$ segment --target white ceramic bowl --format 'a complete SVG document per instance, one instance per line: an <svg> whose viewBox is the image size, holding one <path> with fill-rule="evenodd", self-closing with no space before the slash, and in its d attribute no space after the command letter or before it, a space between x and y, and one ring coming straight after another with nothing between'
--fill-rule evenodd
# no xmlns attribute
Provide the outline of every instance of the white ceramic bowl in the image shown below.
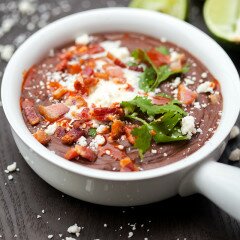
<svg viewBox="0 0 240 240"><path fill-rule="evenodd" d="M9 62L4 74L2 86L2 99L4 111L11 126L14 138L21 153L31 168L43 179L58 190L77 198L94 203L107 205L124 206L145 204L165 199L177 194L186 195L198 192L205 195L236 218L240 220L240 170L217 162L226 145L229 133L236 120L239 113L239 105L240 87L238 74L231 60L219 45L204 33L189 24L166 15L150 11L121 8L109 8L83 12L72 15L59 20L42 29L29 38L16 52ZM118 172L118 173L92 169L67 161L51 152L35 140L28 130L23 120L19 105L19 100L21 92L22 72L47 55L48 51L71 41L81 33L88 33L107 32L109 31L136 32L152 36L156 38L165 37L170 41L186 49L207 66L210 71L220 82L224 101L222 118L219 126L213 137L201 148L189 157L175 163L159 168L141 172L128 173Z"/></svg>

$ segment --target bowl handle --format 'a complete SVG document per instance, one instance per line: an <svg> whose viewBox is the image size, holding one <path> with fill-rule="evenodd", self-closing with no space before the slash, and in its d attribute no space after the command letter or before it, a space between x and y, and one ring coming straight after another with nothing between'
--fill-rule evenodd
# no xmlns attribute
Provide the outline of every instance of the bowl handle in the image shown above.
<svg viewBox="0 0 240 240"><path fill-rule="evenodd" d="M240 221L240 169L224 164L213 161L207 161L197 166L190 171L182 180L179 187L179 194L182 196L187 196L194 193L199 193L204 195L218 206L229 214L236 219Z"/></svg>

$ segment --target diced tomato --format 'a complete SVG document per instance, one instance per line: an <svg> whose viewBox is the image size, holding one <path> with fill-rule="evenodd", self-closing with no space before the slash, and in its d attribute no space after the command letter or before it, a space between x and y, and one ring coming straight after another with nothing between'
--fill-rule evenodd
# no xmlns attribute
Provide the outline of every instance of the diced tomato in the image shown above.
<svg viewBox="0 0 240 240"><path fill-rule="evenodd" d="M180 84L178 88L178 97L177 95L178 100L184 104L189 105L193 103L197 97L197 93L191 90L184 85L182 84Z"/></svg>
<svg viewBox="0 0 240 240"><path fill-rule="evenodd" d="M33 102L28 99L25 99L21 104L22 107L26 117L29 123L33 126L39 123L40 122L40 118L37 114L35 110Z"/></svg>
<svg viewBox="0 0 240 240"><path fill-rule="evenodd" d="M103 68L108 75L113 78L120 78L124 79L125 77L124 78L124 73L121 67L111 64L107 64L103 65Z"/></svg>
<svg viewBox="0 0 240 240"><path fill-rule="evenodd" d="M156 67L161 67L159 66L165 65L170 63L170 59L169 55L165 55L156 50L156 49L153 48L148 51L147 50L147 54L150 59Z"/></svg>
<svg viewBox="0 0 240 240"><path fill-rule="evenodd" d="M33 134L33 135L41 144L46 145L49 143L51 139L49 135L42 130L38 130L38 131Z"/></svg>
<svg viewBox="0 0 240 240"><path fill-rule="evenodd" d="M132 130L137 126L133 125L126 125L124 128L124 129L126 136L126 137L130 144L131 143L132 145L135 144L136 138L132 135L131 131L132 133Z"/></svg>
<svg viewBox="0 0 240 240"><path fill-rule="evenodd" d="M63 144L71 145L77 141L81 136L85 135L85 132L83 130L79 129L77 129L73 128L62 137L61 140Z"/></svg>
<svg viewBox="0 0 240 240"><path fill-rule="evenodd" d="M66 159L71 160L79 156L75 149L76 148L71 148L66 152L65 157Z"/></svg>
<svg viewBox="0 0 240 240"><path fill-rule="evenodd" d="M92 151L92 150L87 147L84 147L79 145L75 145L75 150L79 155L80 156L85 159L91 162L95 161L97 158L97 157L96 153Z"/></svg>
<svg viewBox="0 0 240 240"><path fill-rule="evenodd" d="M160 96L154 96L152 99L152 103L158 105L163 105L168 104L171 100L171 99L166 97Z"/></svg>
<svg viewBox="0 0 240 240"><path fill-rule="evenodd" d="M124 122L123 122L119 120L114 120L111 127L111 138L115 140L119 138L124 132L124 124L125 126Z"/></svg>
<svg viewBox="0 0 240 240"><path fill-rule="evenodd" d="M62 87L61 87L57 89L53 92L53 98L58 100L62 98L68 90L66 88Z"/></svg>
<svg viewBox="0 0 240 240"><path fill-rule="evenodd" d="M41 115L45 117L48 121L53 122L60 118L63 115L69 111L69 108L62 103L56 103L58 104L54 104L47 106L45 106L39 105L39 108L38 108Z"/></svg>

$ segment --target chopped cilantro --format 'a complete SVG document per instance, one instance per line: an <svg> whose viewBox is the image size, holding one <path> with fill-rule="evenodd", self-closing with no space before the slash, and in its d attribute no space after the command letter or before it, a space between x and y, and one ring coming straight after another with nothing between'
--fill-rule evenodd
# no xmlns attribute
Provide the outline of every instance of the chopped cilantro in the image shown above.
<svg viewBox="0 0 240 240"><path fill-rule="evenodd" d="M164 55L169 55L170 53L168 48L164 46L159 46L161 47L156 47L155 49Z"/></svg>
<svg viewBox="0 0 240 240"><path fill-rule="evenodd" d="M140 89L144 90L146 92L152 91L156 88L163 82L169 79L171 76L182 73L185 73L189 71L189 67L187 65L183 66L183 68L177 71L174 71L170 69L169 65L163 65L159 67L156 67L147 54L145 50L139 49L135 49L132 53L132 57L136 60L140 62L144 62L144 63L148 64L148 66L142 74L141 77L139 84ZM160 46L155 49L165 55L169 55L168 49L163 46Z"/></svg>
<svg viewBox="0 0 240 240"><path fill-rule="evenodd" d="M97 133L97 132L96 128L90 128L88 131L88 135L92 137L95 137Z"/></svg>
<svg viewBox="0 0 240 240"><path fill-rule="evenodd" d="M187 137L182 135L180 128L181 128L180 123L181 120L187 113L178 106L179 102L174 100L165 105L157 105L152 103L150 99L146 98L147 97L136 96L133 100L129 101L122 102L121 105L124 109L127 115L125 117L133 120L142 123L142 126L133 129L132 134L136 137L136 141L134 147L138 148L140 157L143 158L143 154L150 148L151 142L153 140L157 143L163 142L167 142L183 140L187 140ZM149 122L149 117L154 117L156 118Z"/></svg>

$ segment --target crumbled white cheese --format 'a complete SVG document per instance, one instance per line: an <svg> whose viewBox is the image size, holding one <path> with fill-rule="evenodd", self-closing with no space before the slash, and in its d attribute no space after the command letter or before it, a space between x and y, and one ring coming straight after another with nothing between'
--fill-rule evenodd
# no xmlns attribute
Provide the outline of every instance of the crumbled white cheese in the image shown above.
<svg viewBox="0 0 240 240"><path fill-rule="evenodd" d="M174 51L172 53L171 51L170 57L170 61L173 62L177 61L179 59L180 55L178 52Z"/></svg>
<svg viewBox="0 0 240 240"><path fill-rule="evenodd" d="M128 234L128 238L131 238L133 236L133 232L129 232Z"/></svg>
<svg viewBox="0 0 240 240"><path fill-rule="evenodd" d="M81 44L86 45L90 43L91 39L91 37L87 34L83 34L79 36L75 39L75 43L77 44Z"/></svg>
<svg viewBox="0 0 240 240"><path fill-rule="evenodd" d="M8 61L9 61L12 56L14 52L14 46L12 45L4 45L6 46L1 46L0 51L1 55L1 59L7 62Z"/></svg>
<svg viewBox="0 0 240 240"><path fill-rule="evenodd" d="M14 172L16 170L16 166L17 166L16 162L11 163L13 164L7 166L8 173L9 172Z"/></svg>
<svg viewBox="0 0 240 240"><path fill-rule="evenodd" d="M21 1L18 5L18 8L21 13L24 14L30 15L34 13L36 10L36 8L32 2L25 0Z"/></svg>
<svg viewBox="0 0 240 240"><path fill-rule="evenodd" d="M105 139L102 135L96 135L95 140L98 145L103 145L104 144L106 140Z"/></svg>
<svg viewBox="0 0 240 240"><path fill-rule="evenodd" d="M201 75L202 78L207 78L207 73L205 72L204 71Z"/></svg>
<svg viewBox="0 0 240 240"><path fill-rule="evenodd" d="M96 131L98 132L96 133L100 133L100 134L105 132L109 127L106 125L102 125L101 123L101 125L97 127Z"/></svg>
<svg viewBox="0 0 240 240"><path fill-rule="evenodd" d="M229 160L234 161L239 161L240 159L240 149L238 148L237 148L231 152L229 156Z"/></svg>
<svg viewBox="0 0 240 240"><path fill-rule="evenodd" d="M98 83L95 89L86 99L89 107L93 104L94 104L98 107L108 107L112 104L117 102L128 101L132 100L136 95L137 97L137 93L136 91L130 92L132 91L126 91L124 84L117 84L111 81L105 81L103 80Z"/></svg>
<svg viewBox="0 0 240 240"><path fill-rule="evenodd" d="M77 140L77 142L75 143L79 144L79 145L84 147L87 146L87 141L86 137L82 136Z"/></svg>
<svg viewBox="0 0 240 240"><path fill-rule="evenodd" d="M8 175L8 180L13 180L13 176L12 175Z"/></svg>
<svg viewBox="0 0 240 240"><path fill-rule="evenodd" d="M68 234L69 233L72 233L77 235L75 236L79 236L81 230L81 226L80 228L77 224L75 224L71 226L67 229Z"/></svg>
<svg viewBox="0 0 240 240"><path fill-rule="evenodd" d="M66 240L77 240L74 238L70 237L66 237Z"/></svg>
<svg viewBox="0 0 240 240"><path fill-rule="evenodd" d="M172 82L171 85L173 88L177 88L181 82L181 78L180 77L176 77Z"/></svg>
<svg viewBox="0 0 240 240"><path fill-rule="evenodd" d="M124 146L122 145L118 145L118 149L121 150L125 149L124 148Z"/></svg>
<svg viewBox="0 0 240 240"><path fill-rule="evenodd" d="M121 41L105 41L100 43L100 45L108 52L109 52L117 58L124 61L124 60L130 56L130 54L128 48L124 47L121 47Z"/></svg>
<svg viewBox="0 0 240 240"><path fill-rule="evenodd" d="M199 85L196 91L198 92L196 93L206 93L208 92L213 93L212 83L209 81L207 81Z"/></svg>
<svg viewBox="0 0 240 240"><path fill-rule="evenodd" d="M238 126L234 126L231 131L230 134L230 139L234 139L235 138L240 134L240 130Z"/></svg>
<svg viewBox="0 0 240 240"><path fill-rule="evenodd" d="M55 132L57 128L57 124L55 121L55 123L48 125L48 127L44 130L46 134L51 135L53 135Z"/></svg>
<svg viewBox="0 0 240 240"><path fill-rule="evenodd" d="M106 62L102 60L96 60L95 63L95 71L101 71L103 67L104 64L105 66Z"/></svg>
<svg viewBox="0 0 240 240"><path fill-rule="evenodd" d="M194 84L194 81L192 79L186 78L184 80L186 84L186 85L190 85Z"/></svg>
<svg viewBox="0 0 240 240"><path fill-rule="evenodd" d="M156 149L152 149L151 152L151 153L156 154L157 152L157 150Z"/></svg>
<svg viewBox="0 0 240 240"><path fill-rule="evenodd" d="M67 74L64 79L65 80L61 80L59 83L63 86L67 88L67 89L71 91L75 91L75 89L74 84L76 80L80 79L80 78L79 74Z"/></svg>
<svg viewBox="0 0 240 240"><path fill-rule="evenodd" d="M201 106L199 102L194 102L193 104L195 108L200 109L201 109Z"/></svg>
<svg viewBox="0 0 240 240"><path fill-rule="evenodd" d="M183 135L187 135L188 138L191 138L193 134L197 133L196 132L195 123L194 117L192 116L187 116L183 118L181 123L182 127L181 125L181 131Z"/></svg>

